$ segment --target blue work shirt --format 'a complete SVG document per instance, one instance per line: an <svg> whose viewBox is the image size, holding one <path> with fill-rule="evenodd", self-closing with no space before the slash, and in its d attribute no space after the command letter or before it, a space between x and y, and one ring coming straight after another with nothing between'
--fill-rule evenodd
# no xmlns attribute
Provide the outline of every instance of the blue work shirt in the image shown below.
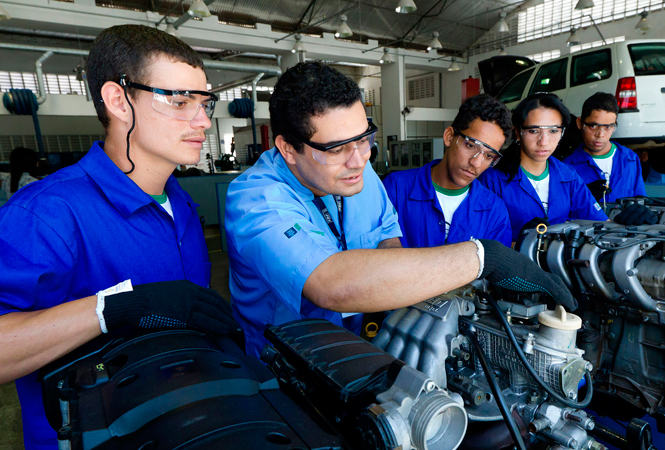
<svg viewBox="0 0 665 450"><path fill-rule="evenodd" d="M430 247L466 241L472 238L497 240L510 248L511 242L511 229L507 210L502 200L476 180L471 183L468 193L453 215L447 237L445 237L445 218L432 183L431 169L442 160L435 160L420 168L393 172L383 181L388 195L398 213L399 223L404 236L400 239L403 247Z"/></svg>
<svg viewBox="0 0 665 450"><path fill-rule="evenodd" d="M611 142L617 147L613 156L612 169L609 182L611 191L607 195L606 202L614 202L619 198L639 196L645 196L646 192L642 175L642 170L640 161L637 155L632 150L617 143ZM605 176L594 160L584 149L582 145L575 149L571 155L564 159L564 162L575 169L586 185L598 180L605 180Z"/></svg>
<svg viewBox="0 0 665 450"><path fill-rule="evenodd" d="M130 278L134 285L152 282L186 279L205 287L210 283L210 265L206 246L195 203L171 176L164 188L172 205L175 220L149 195L142 190L113 163L103 151L101 142L95 142L81 161L20 189L0 210L0 315L17 311L36 311L88 296ZM36 372L15 380L21 404L25 446L27 450L57 448L56 435L46 420L39 381Z"/></svg>
<svg viewBox="0 0 665 450"><path fill-rule="evenodd" d="M487 169L479 179L482 183L500 197L504 202L508 210L512 232L512 240L517 241L521 229L530 220L537 217L547 218L550 224L557 224L576 219L583 219L605 221L607 217L586 186L574 170L555 158L549 157L549 181L548 212L546 213L541 201L527 176L520 169L514 178L510 179L510 175L494 168Z"/></svg>
<svg viewBox="0 0 665 450"><path fill-rule="evenodd" d="M339 312L323 309L303 297L302 291L307 279L317 266L330 256L342 250L337 239L313 202L314 194L299 182L290 170L278 150L274 148L264 152L256 163L233 181L228 188L226 202L225 221L230 267L230 289L234 314L245 333L247 354L258 356L267 342L263 335L265 327L303 318L323 318L343 327L342 316ZM383 240L401 236L397 215L380 180L368 163L363 172L364 187L359 194L343 198L344 206L343 223L348 249L374 249ZM337 207L332 195L321 197L339 231ZM348 266L349 271L357 270Z"/></svg>

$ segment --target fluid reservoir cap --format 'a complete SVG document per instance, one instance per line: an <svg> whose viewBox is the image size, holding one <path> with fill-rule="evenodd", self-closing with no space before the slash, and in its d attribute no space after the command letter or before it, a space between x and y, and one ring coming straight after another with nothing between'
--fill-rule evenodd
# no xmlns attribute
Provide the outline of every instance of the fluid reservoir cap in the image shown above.
<svg viewBox="0 0 665 450"><path fill-rule="evenodd" d="M574 314L566 312L563 306L557 305L554 310L547 310L538 314L539 323L550 328L562 330L577 330L581 328L582 322L580 317Z"/></svg>

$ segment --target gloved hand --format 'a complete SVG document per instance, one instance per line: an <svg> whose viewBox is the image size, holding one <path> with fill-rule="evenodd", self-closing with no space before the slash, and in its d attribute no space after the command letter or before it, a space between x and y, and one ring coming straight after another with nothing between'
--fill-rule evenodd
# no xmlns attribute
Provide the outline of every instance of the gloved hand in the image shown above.
<svg viewBox="0 0 665 450"><path fill-rule="evenodd" d="M124 335L136 330L171 329L193 329L218 335L236 332L239 327L232 317L230 304L211 289L205 288L186 280L177 280L151 283L134 286L132 291L105 296L103 314L109 334Z"/></svg>
<svg viewBox="0 0 665 450"><path fill-rule="evenodd" d="M658 216L649 208L643 205L636 203L632 203L626 207L614 218L614 222L625 225L631 225L656 224L658 220Z"/></svg>
<svg viewBox="0 0 665 450"><path fill-rule="evenodd" d="M540 292L550 295L557 304L561 304L569 311L575 311L578 306L577 302L558 275L543 271L540 267L526 256L506 247L497 241L481 239L480 241L484 248L484 267L480 278L485 278L491 283L509 290L520 292Z"/></svg>
<svg viewBox="0 0 665 450"><path fill-rule="evenodd" d="M597 180L587 184L587 187L591 192L596 201L602 201L604 194L606 195L610 193L611 189L608 184L606 180L602 179Z"/></svg>

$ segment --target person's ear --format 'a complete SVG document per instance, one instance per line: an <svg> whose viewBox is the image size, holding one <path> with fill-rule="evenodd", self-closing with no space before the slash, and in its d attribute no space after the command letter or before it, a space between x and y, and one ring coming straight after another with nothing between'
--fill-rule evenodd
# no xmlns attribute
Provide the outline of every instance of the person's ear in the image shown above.
<svg viewBox="0 0 665 450"><path fill-rule="evenodd" d="M118 84L112 81L106 81L101 88L101 94L109 119L113 116L122 122L130 123L132 119L132 113L129 105L126 100L123 88Z"/></svg>
<svg viewBox="0 0 665 450"><path fill-rule="evenodd" d="M448 127L444 130L443 137L445 147L449 147L452 145L455 134L453 127Z"/></svg>
<svg viewBox="0 0 665 450"><path fill-rule="evenodd" d="M579 117L576 118L576 123L579 130L582 130L582 119Z"/></svg>
<svg viewBox="0 0 665 450"><path fill-rule="evenodd" d="M292 145L286 141L282 135L278 135L275 139L275 145L282 156L287 163L291 165L295 165L296 161L295 157L295 153L297 153L296 149Z"/></svg>

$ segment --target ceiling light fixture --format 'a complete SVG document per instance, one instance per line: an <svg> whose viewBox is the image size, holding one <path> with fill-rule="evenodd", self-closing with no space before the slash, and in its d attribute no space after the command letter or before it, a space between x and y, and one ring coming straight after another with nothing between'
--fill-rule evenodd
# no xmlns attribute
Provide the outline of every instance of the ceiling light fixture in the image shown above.
<svg viewBox="0 0 665 450"><path fill-rule="evenodd" d="M646 10L640 13L641 17L635 27L637 29L641 30L641 31L646 33L649 29L650 27L647 19L648 13Z"/></svg>
<svg viewBox="0 0 665 450"><path fill-rule="evenodd" d="M507 55L507 53L504 46L502 46L499 48L498 55Z"/></svg>
<svg viewBox="0 0 665 450"><path fill-rule="evenodd" d="M350 37L354 34L353 33L350 27L348 26L347 21L347 17L344 13L340 17L340 24L337 29L335 36L337 38L346 38Z"/></svg>
<svg viewBox="0 0 665 450"><path fill-rule="evenodd" d="M394 62L394 58L392 54L390 53L388 48L384 48L382 57L379 59L379 63L382 64L389 64Z"/></svg>
<svg viewBox="0 0 665 450"><path fill-rule="evenodd" d="M510 30L509 26L506 20L506 13L505 11L501 11L500 15L500 19L498 23L498 30L496 30L500 33L508 33Z"/></svg>
<svg viewBox="0 0 665 450"><path fill-rule="evenodd" d="M414 12L417 10L417 7L414 1L415 0L399 0L398 6L395 9L396 12L402 14L406 14Z"/></svg>
<svg viewBox="0 0 665 450"><path fill-rule="evenodd" d="M11 17L6 9L1 5L0 6L0 20L7 20L11 19Z"/></svg>
<svg viewBox="0 0 665 450"><path fill-rule="evenodd" d="M179 37L176 27L171 23L168 23L166 29L165 28L166 33L167 33L175 37Z"/></svg>
<svg viewBox="0 0 665 450"><path fill-rule="evenodd" d="M461 70L461 66L455 61L454 57L453 57L450 65L447 70L450 72L454 72L459 71Z"/></svg>
<svg viewBox="0 0 665 450"><path fill-rule="evenodd" d="M428 43L427 51L436 50L442 49L443 47L441 43L438 38L439 34L439 32L437 31L433 31L432 34L432 38L429 44Z"/></svg>
<svg viewBox="0 0 665 450"><path fill-rule="evenodd" d="M574 9L577 10L581 10L591 8L595 7L594 6L594 2L591 0L579 0L576 5Z"/></svg>
<svg viewBox="0 0 665 450"><path fill-rule="evenodd" d="M577 45L580 45L580 41L577 40L576 31L578 31L574 28L571 28L570 35L566 41L566 45L569 47Z"/></svg>
<svg viewBox="0 0 665 450"><path fill-rule="evenodd" d="M295 42L294 46L291 50L291 53L297 54L296 53L304 52L305 51L305 47L303 43L301 41L301 34L297 34L294 36Z"/></svg>
<svg viewBox="0 0 665 450"><path fill-rule="evenodd" d="M194 0L187 12L191 16L199 18L203 18L211 16L211 12L206 4L203 0Z"/></svg>

